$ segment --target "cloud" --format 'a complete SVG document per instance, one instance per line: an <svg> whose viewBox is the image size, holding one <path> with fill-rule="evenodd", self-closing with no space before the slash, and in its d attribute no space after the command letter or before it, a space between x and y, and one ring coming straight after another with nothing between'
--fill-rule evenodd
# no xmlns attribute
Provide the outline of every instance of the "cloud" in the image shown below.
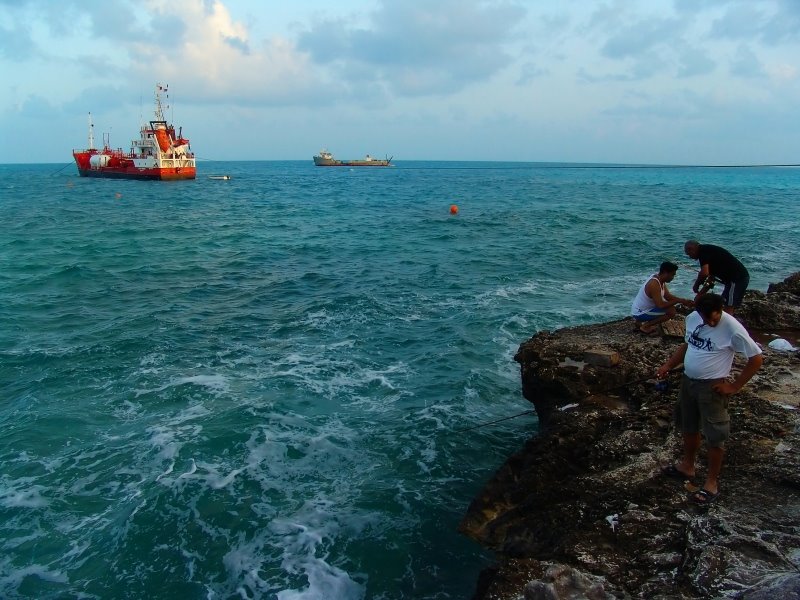
<svg viewBox="0 0 800 600"><path fill-rule="evenodd" d="M28 97L21 106L18 112L18 116L34 120L43 119L50 119L61 116L63 114L60 109L55 107L49 100L40 96L33 95Z"/></svg>
<svg viewBox="0 0 800 600"><path fill-rule="evenodd" d="M474 82L485 81L511 63L512 59L506 47L513 39L515 26L527 12L519 5L504 1L478 2L474 0L443 0L433 3L395 2L384 0L370 17L368 27L359 27L342 19L319 21L298 36L298 49L308 52L317 64L330 66L344 77L346 82L357 88L364 82L380 85L401 96L453 93Z"/></svg>
<svg viewBox="0 0 800 600"><path fill-rule="evenodd" d="M38 50L31 37L29 30L25 27L18 27L13 29L0 26L0 56L16 62L23 62L29 60L34 56L38 54Z"/></svg>
<svg viewBox="0 0 800 600"><path fill-rule="evenodd" d="M688 77L710 73L716 65L699 44L690 44L694 15L675 15L662 12L640 12L641 6L618 2L610 5L602 5L590 14L583 31L585 39L595 46L597 54L597 65L592 69L582 65L578 76L585 81L595 82L616 81L641 81L665 76Z"/></svg>
<svg viewBox="0 0 800 600"><path fill-rule="evenodd" d="M679 37L678 33L682 30L683 22L675 19L645 18L619 29L608 39L601 49L603 55L611 59L634 58L644 53L671 46Z"/></svg>
<svg viewBox="0 0 800 600"><path fill-rule="evenodd" d="M767 20L764 10L759 8L758 3L730 6L721 17L714 20L710 29L711 36L724 39L754 39L761 35Z"/></svg>
<svg viewBox="0 0 800 600"><path fill-rule="evenodd" d="M730 63L730 72L738 77L751 78L765 77L765 71L762 64L749 46L742 44L737 49L735 54Z"/></svg>
<svg viewBox="0 0 800 600"><path fill-rule="evenodd" d="M716 62L708 57L705 51L695 48L690 48L686 47L680 54L679 59L679 65L677 73L678 77L691 77L705 75L712 73L716 67Z"/></svg>
<svg viewBox="0 0 800 600"><path fill-rule="evenodd" d="M137 12L135 8L138 4L127 4L123 2L102 1L89 3L79 0L73 4L75 11L84 11L84 18L88 21L90 29L92 35L98 38L105 38L116 43L123 41L127 42L139 39L147 33L137 20ZM66 19L62 13L55 18L60 23L64 23Z"/></svg>
<svg viewBox="0 0 800 600"><path fill-rule="evenodd" d="M131 69L138 79L156 76L161 80L184 90L192 90L193 99L200 102L225 101L242 105L280 105L309 102L313 99L314 73L306 55L299 51L288 39L276 37L260 43L252 41L247 27L233 19L221 1L183 0L179 3L149 3L155 35L153 39L130 45Z"/></svg>
<svg viewBox="0 0 800 600"><path fill-rule="evenodd" d="M55 36L87 37L113 44L113 54L77 56L76 68L83 68L86 75L97 74L98 61L107 65L103 72L138 91L146 82L166 82L196 103L226 102L242 106L315 106L322 97L327 103L345 102L382 107L390 96L407 97L454 93L475 82L486 81L512 63L513 57L506 47L513 42L514 28L527 11L509 0L447 0L430 4L381 1L373 12L334 20L320 20L300 32L297 41L279 36L255 40L247 26L234 18L222 0L183 0L179 3L164 3L157 0L125 1L86 4L68 0L60 8L69 18L51 21L43 14ZM23 55L31 50L24 47L25 37L20 31L17 53Z"/></svg>
<svg viewBox="0 0 800 600"><path fill-rule="evenodd" d="M795 0L774 0L756 3L732 2L726 8L725 13L714 21L710 31L711 35L719 38L737 40L759 40L769 46L795 43L800 41L800 4Z"/></svg>
<svg viewBox="0 0 800 600"><path fill-rule="evenodd" d="M549 69L544 68L533 62L524 62L520 68L520 75L518 79L518 84L522 85L527 84L537 79L545 77L550 74Z"/></svg>
<svg viewBox="0 0 800 600"><path fill-rule="evenodd" d="M659 96L654 96L650 94L630 94L616 105L601 111L603 115L624 119L648 117L673 122L702 119L710 108L719 109L716 105L709 107L710 99L702 97L689 89L681 89L667 95Z"/></svg>

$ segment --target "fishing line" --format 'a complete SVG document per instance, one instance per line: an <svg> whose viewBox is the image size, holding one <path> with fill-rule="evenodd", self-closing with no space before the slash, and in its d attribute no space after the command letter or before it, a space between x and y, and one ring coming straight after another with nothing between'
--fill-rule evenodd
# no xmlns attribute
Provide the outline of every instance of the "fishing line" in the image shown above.
<svg viewBox="0 0 800 600"><path fill-rule="evenodd" d="M466 428L453 430L454 433L461 433L473 430L497 423L519 417L527 414L531 414L535 413L535 409L530 409L520 413L510 416L495 420L489 422Z"/></svg>
<svg viewBox="0 0 800 600"><path fill-rule="evenodd" d="M530 409L520 413L467 428L453 430L454 433L461 433L477 429L501 422L522 416L528 414L535 413L535 410ZM601 390L597 393L603 393L624 387L648 381L653 379L652 375L646 377L626 382L622 384ZM684 369L682 364L669 370L666 375L667 376Z"/></svg>
<svg viewBox="0 0 800 600"><path fill-rule="evenodd" d="M58 170L52 173L51 176L55 176L69 166L74 164L74 162L70 162L68 163L67 163Z"/></svg>

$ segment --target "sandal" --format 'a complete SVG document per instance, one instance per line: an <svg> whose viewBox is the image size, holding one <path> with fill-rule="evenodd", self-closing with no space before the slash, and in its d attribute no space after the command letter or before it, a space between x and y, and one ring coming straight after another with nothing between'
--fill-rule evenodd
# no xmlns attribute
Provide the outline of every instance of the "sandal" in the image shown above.
<svg viewBox="0 0 800 600"><path fill-rule="evenodd" d="M697 504L702 505L709 505L717 500L720 494L719 491L715 493L710 492L705 489L700 489L700 490L690 495L690 499Z"/></svg>
<svg viewBox="0 0 800 600"><path fill-rule="evenodd" d="M687 480L691 481L695 477L684 473L678 469L674 464L668 464L670 465L660 467L660 471L661 475L678 479L686 481Z"/></svg>

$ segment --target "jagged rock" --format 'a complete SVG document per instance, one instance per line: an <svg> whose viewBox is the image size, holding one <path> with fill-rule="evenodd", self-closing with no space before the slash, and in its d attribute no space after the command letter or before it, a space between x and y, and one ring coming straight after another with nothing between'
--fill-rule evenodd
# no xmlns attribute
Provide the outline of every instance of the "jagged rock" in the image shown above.
<svg viewBox="0 0 800 600"><path fill-rule="evenodd" d="M685 320L673 318L661 324L663 334L667 336L682 339L685 334Z"/></svg>
<svg viewBox="0 0 800 600"><path fill-rule="evenodd" d="M678 372L670 378L670 388L657 390L654 373L681 341L669 335L645 336L635 331L630 319L539 333L521 345L515 359L520 365L523 395L534 404L539 420L539 434L507 461L470 505L459 530L497 553L498 565L482 574L473 600L524 598L588 598L592 588L602 597L655 598L796 598L800 587L800 353L775 352L765 345L770 333L779 331L797 346L800 333L800 273L762 293L749 291L738 315L765 348L764 367L731 401L732 435L728 443L719 500L707 508L691 504L683 482L660 475L659 466L675 459L681 447L671 425L672 407L677 397ZM620 360L587 361L587 352ZM567 574L559 579L550 568L556 565ZM699 477L703 475L705 455L701 453Z"/></svg>
<svg viewBox="0 0 800 600"><path fill-rule="evenodd" d="M769 577L741 595L739 600L800 600L800 573L796 572L787 573Z"/></svg>
<svg viewBox="0 0 800 600"><path fill-rule="evenodd" d="M770 331L793 330L800 329L800 271L788 277L782 282L769 285L767 294L758 291L748 290L745 295L743 305L737 316L749 328L755 328Z"/></svg>
<svg viewBox="0 0 800 600"><path fill-rule="evenodd" d="M606 593L602 578L593 577L565 565L550 565L545 574L543 580L535 580L526 584L523 595L525 600L613 600L613 596Z"/></svg>

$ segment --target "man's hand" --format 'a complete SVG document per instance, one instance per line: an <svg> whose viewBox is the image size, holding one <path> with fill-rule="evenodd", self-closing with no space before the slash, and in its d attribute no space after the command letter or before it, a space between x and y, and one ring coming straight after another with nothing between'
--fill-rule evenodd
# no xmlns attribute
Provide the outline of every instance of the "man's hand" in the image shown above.
<svg viewBox="0 0 800 600"><path fill-rule="evenodd" d="M722 381L712 386L712 389L716 392L723 395L731 395L736 393L741 389L729 381Z"/></svg>
<svg viewBox="0 0 800 600"><path fill-rule="evenodd" d="M739 375L734 382L729 382L725 380L713 385L712 389L718 393L725 395L731 395L737 393L752 377L760 368L763 363L763 354L758 354L749 358L746 364Z"/></svg>

